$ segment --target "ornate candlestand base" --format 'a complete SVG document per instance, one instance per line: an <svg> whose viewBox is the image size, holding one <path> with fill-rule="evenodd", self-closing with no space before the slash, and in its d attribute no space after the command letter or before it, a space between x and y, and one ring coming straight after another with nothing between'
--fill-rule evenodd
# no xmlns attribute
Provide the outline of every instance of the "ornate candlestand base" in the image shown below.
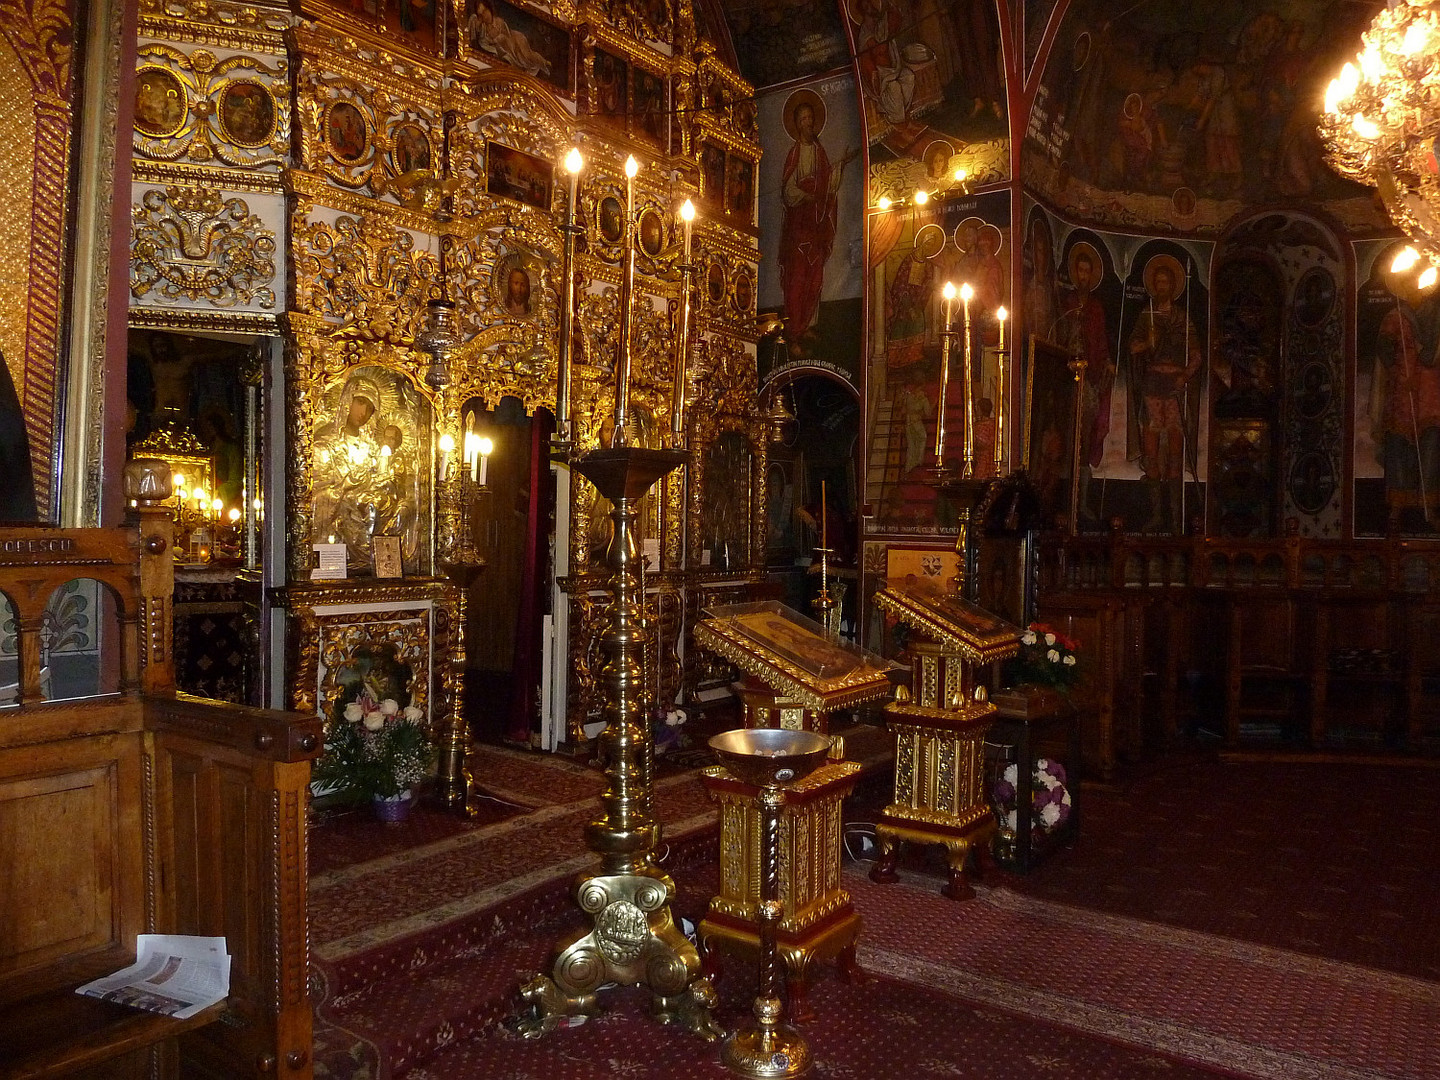
<svg viewBox="0 0 1440 1080"><path fill-rule="evenodd" d="M638 502L657 480L689 459L685 451L621 448L595 450L572 462L574 470L589 479L612 504L613 532L606 560L612 571L609 625L599 641L607 659L600 675L607 688L606 727L600 738L606 763L607 788L602 797L603 815L584 829L589 848L600 856L600 867L578 879L576 902L592 921L592 927L561 944L550 975L536 974L521 989L532 1011L519 1022L520 1033L532 1038L554 1029L564 1017L599 1013L596 991L604 984L648 985L653 995L653 1014L661 1023L677 1023L709 1040L723 1035L710 1016L717 996L702 972L697 950L674 925L670 907L675 891L672 878L652 864L656 830L645 763L651 755L649 719L645 710L642 660L647 639L641 616L638 552L633 529Z"/></svg>
<svg viewBox="0 0 1440 1080"><path fill-rule="evenodd" d="M974 524L974 512L984 498L992 480L936 472L935 481L939 494L948 499L955 510L958 525L956 548L958 563L958 575L953 583L955 595L972 601L976 599L974 570L975 562L975 547L971 530Z"/></svg>
<svg viewBox="0 0 1440 1080"><path fill-rule="evenodd" d="M727 1038L722 1049L722 1061L733 1073L756 1080L797 1077L807 1074L814 1064L808 1044L800 1033L782 1021L784 1007L779 995L779 975L775 933L781 914L779 857L781 809L785 800L783 788L802 780L823 764L830 751L830 738L815 733L770 729L739 729L716 736L709 741L724 767L741 782L760 788L761 844L761 872L759 914L760 973L759 991L753 1006L755 1025L742 1028Z"/></svg>

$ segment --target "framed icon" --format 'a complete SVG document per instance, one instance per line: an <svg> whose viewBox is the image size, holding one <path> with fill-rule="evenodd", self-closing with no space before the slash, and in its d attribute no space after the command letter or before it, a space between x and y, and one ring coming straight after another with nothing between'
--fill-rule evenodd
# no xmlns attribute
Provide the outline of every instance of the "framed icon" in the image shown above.
<svg viewBox="0 0 1440 1080"><path fill-rule="evenodd" d="M606 243L615 244L620 242L624 233L624 208L620 200L614 196L606 196L599 204L598 225L600 236Z"/></svg>
<svg viewBox="0 0 1440 1080"><path fill-rule="evenodd" d="M424 130L416 123L404 123L395 128L392 136L391 165L397 175L402 175L418 170L429 169L431 164L431 147Z"/></svg>
<svg viewBox="0 0 1440 1080"><path fill-rule="evenodd" d="M240 147L255 148L267 145L275 135L277 121L275 103L268 89L259 83L248 80L233 80L226 84L220 95L217 113L222 133L228 141Z"/></svg>
<svg viewBox="0 0 1440 1080"><path fill-rule="evenodd" d="M726 276L724 268L720 261L711 263L706 275L706 288L708 298L713 305L719 305L723 303L726 295Z"/></svg>
<svg viewBox="0 0 1440 1080"><path fill-rule="evenodd" d="M659 255L664 246L664 225L660 214L655 209L648 209L641 215L638 225L639 247L646 255L653 258Z"/></svg>
<svg viewBox="0 0 1440 1080"><path fill-rule="evenodd" d="M184 125L188 109L184 88L176 75L167 69L158 67L145 67L137 73L134 125L141 134L154 138L166 138L177 134Z"/></svg>
<svg viewBox="0 0 1440 1080"><path fill-rule="evenodd" d="M397 535L374 535L373 539L373 557L374 577L379 578L399 578L403 576L401 546L401 537Z"/></svg>
<svg viewBox="0 0 1440 1080"><path fill-rule="evenodd" d="M488 142L486 151L487 173L487 192L517 201L543 210L549 208L553 178L553 167L550 162L499 143Z"/></svg>
<svg viewBox="0 0 1440 1080"><path fill-rule="evenodd" d="M326 141L333 155L342 162L355 163L364 158L369 146L369 137L365 120L359 109L350 102L340 101L331 104L325 118Z"/></svg>

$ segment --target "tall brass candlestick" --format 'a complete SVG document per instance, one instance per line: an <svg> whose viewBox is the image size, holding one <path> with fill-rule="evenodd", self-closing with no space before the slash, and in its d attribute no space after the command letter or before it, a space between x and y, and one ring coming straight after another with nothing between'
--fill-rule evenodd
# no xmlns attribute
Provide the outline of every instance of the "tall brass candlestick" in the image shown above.
<svg viewBox="0 0 1440 1080"><path fill-rule="evenodd" d="M965 425L963 445L964 465L964 477L968 478L973 476L974 462L974 427L972 341L969 303L974 291L968 283L963 283L960 290L963 307L964 361L964 385Z"/></svg>
<svg viewBox="0 0 1440 1080"><path fill-rule="evenodd" d="M689 335L691 318L691 286L693 269L692 254L692 231L695 209L691 200L686 199L680 210L683 227L683 246L681 266L681 294L672 397L672 446L682 448L685 441L685 397L687 377Z"/></svg>
<svg viewBox="0 0 1440 1080"><path fill-rule="evenodd" d="M633 183L640 166L632 154L625 161L626 187L625 220L624 231L625 259L620 298L620 331L619 354L616 365L616 392L614 410L614 428L611 445L618 448L627 445L625 430L628 420L629 387L631 368L632 318L631 313L635 267L633 196Z"/></svg>
<svg viewBox="0 0 1440 1080"><path fill-rule="evenodd" d="M562 306L560 310L560 322L557 361L556 428L551 440L552 448L558 453L567 453L572 445L570 406L572 329L575 294L573 269L577 236L581 230L576 223L579 175L585 163L578 149L572 147L565 159L564 166L569 175L569 199L564 227Z"/></svg>
<svg viewBox="0 0 1440 1080"><path fill-rule="evenodd" d="M1003 306L998 309L996 314L999 322L999 345L997 351L997 382L995 408L994 460L996 477L1001 475L1005 448L1004 433L1004 417L1006 397L1006 358L1007 354L1005 334L1008 311Z"/></svg>
<svg viewBox="0 0 1440 1080"><path fill-rule="evenodd" d="M945 427L953 315L953 301L956 295L955 286L950 282L946 282L942 290L944 301L944 320L942 330L942 361L937 408L936 440L934 453L936 470L942 470L944 466Z"/></svg>

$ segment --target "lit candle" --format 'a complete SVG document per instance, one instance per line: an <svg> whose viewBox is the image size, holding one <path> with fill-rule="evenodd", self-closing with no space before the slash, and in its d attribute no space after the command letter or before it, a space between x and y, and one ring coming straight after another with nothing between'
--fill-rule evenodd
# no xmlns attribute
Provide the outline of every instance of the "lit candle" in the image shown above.
<svg viewBox="0 0 1440 1080"><path fill-rule="evenodd" d="M974 294L970 283L963 283L960 290L963 308L964 358L964 416L965 420L964 441L964 474L967 478L973 475L974 450L974 424L972 383L973 377L971 331L969 303Z"/></svg>
<svg viewBox="0 0 1440 1080"><path fill-rule="evenodd" d="M488 468L488 456L493 452L494 446L493 441L487 437L479 437L476 444L478 461L478 482L482 487L486 484Z"/></svg>
<svg viewBox="0 0 1440 1080"><path fill-rule="evenodd" d="M685 423L684 411L687 376L689 331L691 315L690 300L692 266L692 230L696 212L692 201L687 198L679 210L683 226L683 246L681 268L681 292L672 396L672 434L674 446L683 446Z"/></svg>
<svg viewBox="0 0 1440 1080"><path fill-rule="evenodd" d="M448 475L450 456L455 450L455 442L452 436L447 432L439 438L440 462L440 477L443 481Z"/></svg>
<svg viewBox="0 0 1440 1080"><path fill-rule="evenodd" d="M570 340L575 311L575 238L581 229L574 222L580 190L580 171L585 168L585 160L573 145L565 156L565 171L570 174L570 203L565 209L565 231L564 292L560 306L560 338L556 361L555 402L555 439L562 445L568 448L570 444Z"/></svg>
<svg viewBox="0 0 1440 1080"><path fill-rule="evenodd" d="M944 299L942 333L942 362L940 374L935 447L935 469L942 469L944 464L944 456L946 404L948 396L948 379L953 317L953 301L956 295L955 285L947 281L941 291Z"/></svg>
<svg viewBox="0 0 1440 1080"><path fill-rule="evenodd" d="M1004 417L1006 397L1006 340L1005 335L1008 310L1002 305L997 311L996 315L999 322L999 346L997 352L997 383L995 407L994 461L997 476L1000 475L1004 451Z"/></svg>
<svg viewBox="0 0 1440 1080"><path fill-rule="evenodd" d="M479 450L480 438L471 431L465 435L465 444L466 462L469 466L472 482L479 482L479 463L480 455Z"/></svg>
<svg viewBox="0 0 1440 1080"><path fill-rule="evenodd" d="M625 164L626 184L625 227L625 262L620 294L620 331L619 354L616 366L616 390L612 446L624 447L627 440L625 429L628 419L628 406L631 360L631 299L633 294L635 257L634 245L633 196L634 179L639 170L639 162L632 155L627 157Z"/></svg>
<svg viewBox="0 0 1440 1080"><path fill-rule="evenodd" d="M822 478L822 497L820 531L820 546L823 552L828 550L826 525L827 515L826 490L826 483Z"/></svg>

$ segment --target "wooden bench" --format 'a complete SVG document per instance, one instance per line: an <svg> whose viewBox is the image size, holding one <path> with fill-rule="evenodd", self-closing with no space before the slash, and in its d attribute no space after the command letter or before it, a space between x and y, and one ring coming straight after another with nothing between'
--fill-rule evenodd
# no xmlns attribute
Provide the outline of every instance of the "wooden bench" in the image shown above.
<svg viewBox="0 0 1440 1080"><path fill-rule="evenodd" d="M0 528L0 591L12 606L18 641L18 703L0 714L0 1080L64 1076L307 1077L312 1076L305 818L311 762L321 749L321 720L175 695L171 656L172 524L164 506L141 504L138 524L114 529ZM230 998L189 1021L179 1021L77 996L75 986L133 963L137 933L224 935L232 960ZM87 699L41 702L42 632L48 598L71 581L99 581L95 631L114 692Z"/></svg>

